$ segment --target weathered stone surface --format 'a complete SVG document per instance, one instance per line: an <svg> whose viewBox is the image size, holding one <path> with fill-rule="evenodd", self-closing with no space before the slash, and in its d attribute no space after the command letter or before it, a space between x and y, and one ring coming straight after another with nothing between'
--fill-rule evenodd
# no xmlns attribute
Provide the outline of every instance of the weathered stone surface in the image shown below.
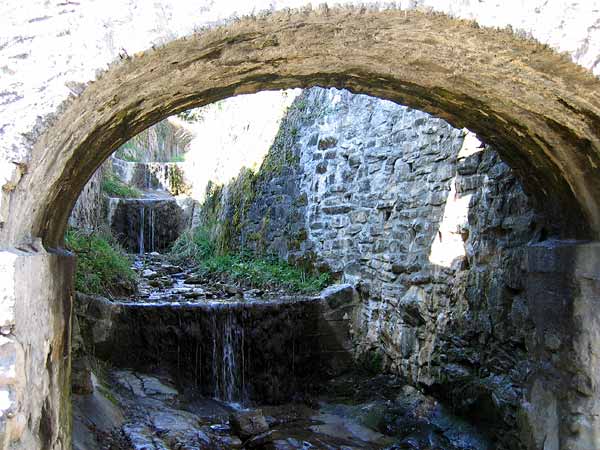
<svg viewBox="0 0 600 450"><path fill-rule="evenodd" d="M545 47L505 31L473 27L472 23L433 14L411 11L330 10L283 13L238 21L234 25L170 43L157 52L142 53L107 71L66 106L58 121L37 141L27 176L17 189L5 189L11 198L11 212L0 235L4 242L17 242L29 236L42 236L48 246L60 245L69 210L94 169L120 144L157 121L179 110L212 102L231 95L264 89L312 85L338 85L410 105L436 114L459 126L466 126L496 148L519 175L537 202L554 216L566 235L592 235L600 225L600 209L595 202L600 185L593 168L600 164L599 139L593 126L600 114L595 95L597 79ZM298 54L297 42L312 50L309 55ZM40 196L29 195L29 191L44 186ZM498 48L510 49L511 58L505 58ZM450 77L448 73L461 73L460 80ZM178 77L170 77L170 70L178 70ZM194 64L194 70L180 69ZM457 52L469 57L456 58ZM168 96L163 86L169 85ZM545 76L549 70L555 77Z"/></svg>
<svg viewBox="0 0 600 450"><path fill-rule="evenodd" d="M124 199L110 198L108 221L112 232L121 245L128 251L134 253L142 252L163 251L169 248L186 227L190 225L191 217L186 218L183 210L174 198L144 199Z"/></svg>
<svg viewBox="0 0 600 450"><path fill-rule="evenodd" d="M47 253L39 244L26 250L0 252L3 270L2 276L7 282L3 287L3 301L12 302L14 306L8 319L11 323L9 334L0 337L0 448L8 448L15 443L23 448L64 449L70 442L70 339L69 330L71 314L73 265L74 261L70 255ZM47 298L56 299L51 304Z"/></svg>
<svg viewBox="0 0 600 450"><path fill-rule="evenodd" d="M349 284L340 284L331 286L323 290L320 295L322 299L326 301L328 306L333 309L350 304L355 301L355 296L356 292L353 286Z"/></svg>
<svg viewBox="0 0 600 450"><path fill-rule="evenodd" d="M463 414L480 407L494 397L499 416L494 428L514 429L520 394L524 388L531 355L526 350L533 326L524 297L524 245L538 237L546 224L539 214L534 213L518 182L492 149L484 147L470 135L426 114L387 102L342 91L314 89L297 98L266 161L267 170L257 172L251 191L240 190L240 180L211 196L202 215L211 220L217 212L220 225L238 245L317 268L326 268L357 287L362 300L353 301L352 285L333 286L324 293L338 309L326 315L331 320L347 319L353 327L354 351L361 356L375 349L384 356L384 367L408 378L412 383L440 390ZM312 141L319 135L334 137L336 153L322 174L312 169L321 161L312 156L321 152ZM271 171L271 161L293 161L275 175ZM516 434L502 433L507 447L515 446ZM333 215L324 205L345 205L345 210ZM244 213L231 206L231 197L245 205ZM273 215L274 208L282 201L289 206ZM237 228L229 226L236 214ZM350 154L357 169L351 170Z"/></svg>
<svg viewBox="0 0 600 450"><path fill-rule="evenodd" d="M247 411L249 412L243 411L230 415L230 423L233 433L237 435L244 440L266 433L269 429L269 426L261 410Z"/></svg>
<svg viewBox="0 0 600 450"><path fill-rule="evenodd" d="M303 298L280 302L266 300L249 304L242 302L227 304L212 304L204 302L184 305L113 303L99 296L85 296L78 294L75 311L89 354L120 367L126 367L144 371L159 368L169 372L178 385L198 389L205 395L235 402L254 401L277 403L289 400L293 394L307 389L316 378L348 368L352 360L349 343L350 318L330 320L328 314L342 311L330 309L322 299ZM132 386L142 390L142 380L129 376Z"/></svg>

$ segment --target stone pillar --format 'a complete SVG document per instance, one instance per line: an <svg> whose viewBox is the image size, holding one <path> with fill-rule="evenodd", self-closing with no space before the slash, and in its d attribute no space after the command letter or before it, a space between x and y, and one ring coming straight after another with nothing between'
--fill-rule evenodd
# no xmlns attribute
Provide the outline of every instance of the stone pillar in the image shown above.
<svg viewBox="0 0 600 450"><path fill-rule="evenodd" d="M48 253L37 243L25 249L0 250L0 450L69 450L71 446L70 369L70 327L72 303L74 258L68 254Z"/></svg>
<svg viewBox="0 0 600 450"><path fill-rule="evenodd" d="M548 450L594 450L600 447L600 242L556 241L547 241L529 247L527 255L528 276L527 281L527 294L531 317L535 325L535 337L530 347L535 362L529 381L525 420L529 429L529 448Z"/></svg>

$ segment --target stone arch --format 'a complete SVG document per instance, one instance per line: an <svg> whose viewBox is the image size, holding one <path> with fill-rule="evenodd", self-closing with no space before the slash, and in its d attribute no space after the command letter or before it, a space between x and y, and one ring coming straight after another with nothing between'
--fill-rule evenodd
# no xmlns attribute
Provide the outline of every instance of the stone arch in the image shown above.
<svg viewBox="0 0 600 450"><path fill-rule="evenodd" d="M0 421L0 448L8 448L9 440L20 440L22 448L41 448L39 424L52 423L41 437L52 442L51 448L69 448L69 341L71 300L72 258L59 253L48 253L36 243L30 246L21 244L40 237L47 248L60 247L70 208L93 171L120 145L139 132L172 114L234 95L265 90L319 85L346 88L412 106L443 118L456 127L468 127L499 152L564 236L596 238L600 235L600 177L596 176L600 162L600 82L592 74L545 46L507 31L480 27L475 23L417 11L336 9L286 11L256 18L248 18L186 37L136 55L126 55L80 93L65 103L34 144L28 165L19 162L23 178L4 189L9 200L8 213L0 231L0 246L13 249L2 253L0 262L5 280L0 305L9 317L1 323L10 333L8 353L20 376L0 384L11 392L10 416ZM564 291L558 288L550 302L544 289L530 295L543 330L551 320L569 343L558 357L561 371L572 374L571 361L580 358L581 373L574 388L570 375L549 388L541 375L528 395L540 422L531 421L536 442L558 442L559 434L568 440L593 442L576 448L595 448L597 390L590 380L592 394L582 400L577 396L597 369L595 361L588 363L587 348L595 349L594 283L599 283L597 244L580 247L569 244L562 247L538 247L533 250L531 268L543 285L562 282L568 270ZM557 400L552 393L570 390L577 393L571 398ZM547 409L558 412L550 423L545 419ZM582 425L581 410L592 425ZM577 426L586 437L572 435ZM25 360L22 349L34 349ZM576 348L576 358L566 351ZM578 283L585 289L570 288Z"/></svg>
<svg viewBox="0 0 600 450"><path fill-rule="evenodd" d="M472 22L417 11L338 9L316 11L285 11L257 18L249 18L203 32L133 56L126 55L65 106L34 147L29 171L11 194L8 220L2 232L4 242L12 244L40 236L47 247L60 247L70 208L94 170L120 145L145 128L174 113L234 95L272 89L314 86L334 86L391 100L440 116L455 126L471 128L485 142L494 146L520 177L528 191L566 237L597 237L600 232L600 177L596 176L600 158L600 82L591 74L545 46L505 30L481 28Z"/></svg>

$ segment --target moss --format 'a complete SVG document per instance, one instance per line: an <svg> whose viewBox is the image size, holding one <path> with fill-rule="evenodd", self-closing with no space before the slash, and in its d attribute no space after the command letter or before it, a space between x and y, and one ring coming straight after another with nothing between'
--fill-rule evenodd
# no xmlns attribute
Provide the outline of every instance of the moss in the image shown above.
<svg viewBox="0 0 600 450"><path fill-rule="evenodd" d="M101 394L107 399L114 405L118 407L120 407L120 403L113 393L111 392L109 388L102 384L99 384L97 387Z"/></svg>
<svg viewBox="0 0 600 450"><path fill-rule="evenodd" d="M308 204L308 197L306 193L303 193L299 195L294 202L295 206L301 207L309 205Z"/></svg>
<svg viewBox="0 0 600 450"><path fill-rule="evenodd" d="M258 177L251 169L243 168L238 176L228 187L228 209L231 213L223 221L220 227L217 239L219 243L218 247L222 253L239 250L239 245L241 241L241 237L247 221L248 212L255 200L257 188L256 188Z"/></svg>
<svg viewBox="0 0 600 450"><path fill-rule="evenodd" d="M141 197L141 193L139 190L124 183L111 171L108 171L104 173L101 186L103 192L112 197L131 198Z"/></svg>

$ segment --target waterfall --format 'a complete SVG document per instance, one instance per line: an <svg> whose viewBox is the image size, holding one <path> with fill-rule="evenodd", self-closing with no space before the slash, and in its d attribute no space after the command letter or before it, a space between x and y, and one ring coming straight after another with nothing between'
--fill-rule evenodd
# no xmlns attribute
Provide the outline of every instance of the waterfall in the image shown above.
<svg viewBox="0 0 600 450"><path fill-rule="evenodd" d="M192 387L204 396L245 406L252 402L259 401L275 404L288 399L316 375L336 367L341 358L329 365L331 358L339 358L340 347L335 347L338 331L323 332L321 325L322 303L310 297L299 301L232 302L210 301L188 304L184 302L169 304L133 303L124 305L120 313L124 320L118 319L112 340L117 347L130 349L109 354L108 358L120 364L129 364L133 367L154 369L158 366L169 371L180 385Z"/></svg>
<svg viewBox="0 0 600 450"><path fill-rule="evenodd" d="M150 251L153 252L155 251L155 209L151 207L150 212Z"/></svg>
<svg viewBox="0 0 600 450"><path fill-rule="evenodd" d="M233 314L227 314L223 323L222 344L223 348L222 353L222 382L223 380L222 392L223 398L229 401L236 400L237 377L238 373L237 366L237 354L239 349L235 338L237 329L234 330Z"/></svg>
<svg viewBox="0 0 600 450"><path fill-rule="evenodd" d="M211 314L210 328L212 349L211 362L211 372L209 379L214 380L213 397L222 400L232 402L243 402L245 397L244 392L243 373L244 369L243 346L243 326L239 322L236 316L237 308L231 305L222 305L213 307Z"/></svg>
<svg viewBox="0 0 600 450"><path fill-rule="evenodd" d="M139 254L142 255L145 253L144 244L144 239L145 217L145 207L142 203L140 206L140 212L139 231L138 242Z"/></svg>

